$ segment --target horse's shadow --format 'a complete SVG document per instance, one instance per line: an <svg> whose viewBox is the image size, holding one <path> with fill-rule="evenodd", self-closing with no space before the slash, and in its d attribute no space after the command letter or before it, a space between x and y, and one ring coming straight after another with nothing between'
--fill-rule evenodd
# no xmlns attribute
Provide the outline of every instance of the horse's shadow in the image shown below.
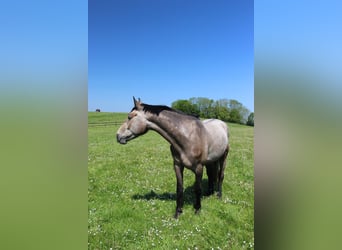
<svg viewBox="0 0 342 250"><path fill-rule="evenodd" d="M171 201L176 201L177 197L176 193L172 193L166 192L159 194L151 190L150 192L143 194L134 194L131 199L138 200L161 200L168 201L173 200ZM190 186L184 189L184 204L193 204L195 198L194 191L194 186ZM208 180L203 178L202 183L202 192L203 196L208 196Z"/></svg>

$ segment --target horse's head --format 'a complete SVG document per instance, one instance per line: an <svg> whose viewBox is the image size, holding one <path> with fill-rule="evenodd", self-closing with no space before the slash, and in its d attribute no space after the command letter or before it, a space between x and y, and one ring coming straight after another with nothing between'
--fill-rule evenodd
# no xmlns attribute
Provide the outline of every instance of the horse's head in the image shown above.
<svg viewBox="0 0 342 250"><path fill-rule="evenodd" d="M133 139L147 132L148 128L147 127L147 121L144 114L143 109L143 107L140 101L140 98L138 102L133 96L134 103L134 107L128 115L128 117L127 121L123 123L120 127L117 132L117 141L122 144L126 144L127 142L128 141Z"/></svg>

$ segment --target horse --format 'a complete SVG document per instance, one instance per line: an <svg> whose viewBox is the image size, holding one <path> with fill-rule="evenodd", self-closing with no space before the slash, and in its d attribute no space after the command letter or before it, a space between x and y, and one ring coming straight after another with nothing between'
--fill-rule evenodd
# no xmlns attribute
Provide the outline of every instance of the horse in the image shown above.
<svg viewBox="0 0 342 250"><path fill-rule="evenodd" d="M144 134L150 130L154 130L158 133L170 143L170 149L173 159L173 163L177 181L176 210L174 217L178 218L182 211L184 201L183 196L183 173L184 167L190 169L195 175L194 193L195 193L194 209L196 214L200 213L202 189L201 185L203 174L203 167L206 167L208 179L208 191L209 195L214 194L214 183L217 183L217 197L222 198L222 184L224 177L224 172L226 165L226 160L229 150L229 139L228 126L223 121L216 119L201 120L194 116L186 114L163 105L153 105L145 104L133 97L134 106L128 114L128 118L120 127L117 132L116 138L118 143L123 144Z"/></svg>

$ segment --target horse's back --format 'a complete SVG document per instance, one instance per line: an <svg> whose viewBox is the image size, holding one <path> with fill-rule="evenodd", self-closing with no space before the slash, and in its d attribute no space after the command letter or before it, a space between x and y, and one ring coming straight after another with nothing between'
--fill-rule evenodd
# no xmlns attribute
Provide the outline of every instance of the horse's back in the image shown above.
<svg viewBox="0 0 342 250"><path fill-rule="evenodd" d="M208 161L214 161L221 157L224 153L228 146L229 142L228 133L229 133L227 124L224 122L220 120L216 119L206 119L208 120L203 120L203 124L206 129L207 133L208 153Z"/></svg>

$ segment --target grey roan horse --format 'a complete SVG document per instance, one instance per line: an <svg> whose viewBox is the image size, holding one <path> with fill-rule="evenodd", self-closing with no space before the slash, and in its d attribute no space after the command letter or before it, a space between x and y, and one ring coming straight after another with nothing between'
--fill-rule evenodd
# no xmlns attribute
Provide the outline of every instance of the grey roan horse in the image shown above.
<svg viewBox="0 0 342 250"><path fill-rule="evenodd" d="M185 167L193 171L196 175L194 187L196 198L194 204L195 211L198 213L201 207L201 184L203 173L203 166L206 166L208 178L208 190L209 194L214 194L214 183L217 182L218 192L218 197L221 198L222 194L222 185L227 156L229 151L228 128L224 122L216 119L210 119L202 121L195 117L174 110L166 106L149 105L139 102L133 97L134 103L134 107L128 115L128 120L120 126L117 132L117 141L122 144L126 144L126 142L146 133L149 129L154 130L167 140L171 145L171 151L174 163L174 168L177 180L177 195L175 219L182 213L183 199L183 171Z"/></svg>

